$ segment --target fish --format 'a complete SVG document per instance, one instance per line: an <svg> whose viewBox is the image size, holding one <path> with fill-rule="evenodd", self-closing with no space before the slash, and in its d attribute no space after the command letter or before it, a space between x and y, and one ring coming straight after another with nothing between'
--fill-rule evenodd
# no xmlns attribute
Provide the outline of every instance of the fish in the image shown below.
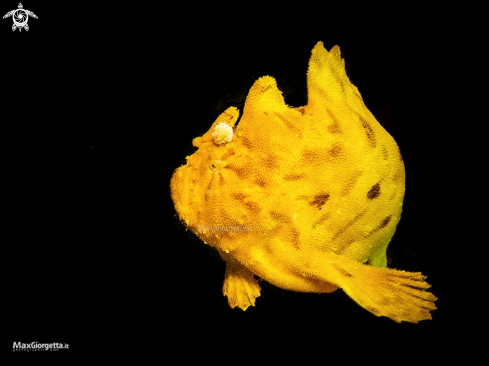
<svg viewBox="0 0 489 366"><path fill-rule="evenodd" d="M430 286L421 272L408 272L387 267L386 250L400 220L405 190L405 170L402 155L394 139L379 123L365 105L357 88L349 81L338 45L327 51L321 41L312 49L307 72L307 105L296 107L287 105L274 77L264 76L254 82L247 96L241 117L237 108L230 107L220 114L205 134L192 140L196 151L186 158L186 163L174 171L170 184L171 196L178 216L183 224L205 243L215 248L226 263L223 290L230 307L244 310L254 305L261 292L259 281L264 280L283 289L297 292L330 293L340 288L358 304L376 316L385 316L397 322L417 322L430 319L437 299L429 290Z"/></svg>

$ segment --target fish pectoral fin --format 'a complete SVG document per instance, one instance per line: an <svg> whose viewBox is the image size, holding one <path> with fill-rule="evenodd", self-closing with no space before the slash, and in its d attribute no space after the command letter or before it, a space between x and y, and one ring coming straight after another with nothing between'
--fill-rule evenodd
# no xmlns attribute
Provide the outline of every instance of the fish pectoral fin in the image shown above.
<svg viewBox="0 0 489 366"><path fill-rule="evenodd" d="M387 250L383 249L369 259L368 262L370 266L383 268L387 267L387 262L386 251Z"/></svg>
<svg viewBox="0 0 489 366"><path fill-rule="evenodd" d="M340 287L354 300L364 308L377 316L386 316L397 322L405 321L415 323L422 320L431 319L430 311L437 309L434 303L437 298L426 289L432 287L425 281L426 277L419 272L408 272L385 268L379 268L362 264L352 259L339 255L331 254L330 262L328 263L327 274L324 279Z"/></svg>
<svg viewBox="0 0 489 366"><path fill-rule="evenodd" d="M250 306L255 306L255 299L260 296L260 287L252 272L250 271L235 259L225 256L221 252L221 256L226 260L226 269L223 287L223 295L227 296L229 305L232 308L238 307L245 311Z"/></svg>

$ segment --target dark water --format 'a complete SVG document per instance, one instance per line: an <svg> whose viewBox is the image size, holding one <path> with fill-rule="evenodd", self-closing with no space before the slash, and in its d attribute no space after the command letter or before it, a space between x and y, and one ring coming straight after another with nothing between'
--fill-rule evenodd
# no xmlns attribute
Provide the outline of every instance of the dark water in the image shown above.
<svg viewBox="0 0 489 366"><path fill-rule="evenodd" d="M12 353L12 342L66 342L72 348L64 354L102 352L114 355L156 353L162 359L233 355L255 361L258 354L282 356L303 352L303 359L319 354L328 363L328 353L350 351L350 343L373 349L387 345L407 350L423 343L434 355L439 349L433 341L443 339L446 345L456 344L460 335L453 327L463 324L464 316L455 306L458 296L451 291L456 279L449 271L447 244L436 235L447 228L432 221L438 210L436 195L437 152L427 126L436 123L432 91L437 50L431 34L420 28L406 36L399 26L387 32L365 28L358 30L324 26L278 31L263 30L263 34L244 34L245 23L234 23L229 28L191 25L180 13L134 14L129 10L105 9L106 23L88 9L76 9L70 21L60 22L56 9L25 3L40 19L29 20L30 32L12 32L10 21L4 20L1 30L5 62L2 86L2 209L7 215L2 224L0 253L3 313L1 323L2 352ZM311 49L320 39L328 49L338 43L346 60L347 73L360 91L367 106L398 142L406 165L407 184L403 216L389 249L389 263L393 268L423 272L439 300L432 320L416 324L401 324L371 315L340 291L325 295L290 293L261 281L262 293L256 307L244 312L229 309L221 290L225 265L216 253L183 228L175 217L168 184L173 171L192 153L191 139L205 132L217 116L231 104L242 109L248 89L259 76L274 75L287 103L296 107L306 103L306 70ZM170 25L171 17L182 16L180 29ZM430 56L421 59L412 49Z"/></svg>

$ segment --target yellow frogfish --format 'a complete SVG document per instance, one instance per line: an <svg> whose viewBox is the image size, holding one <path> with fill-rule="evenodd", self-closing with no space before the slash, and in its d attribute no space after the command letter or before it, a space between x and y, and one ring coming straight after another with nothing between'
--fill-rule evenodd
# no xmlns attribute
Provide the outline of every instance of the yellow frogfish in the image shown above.
<svg viewBox="0 0 489 366"><path fill-rule="evenodd" d="M217 249L226 263L223 292L232 308L237 307L246 310L261 294L257 277L284 289L301 292L328 293L340 288L361 306L375 315L388 317L397 322L405 321L414 323L431 318L430 311L434 310L436 297L427 290L430 286L420 272L408 272L387 268L386 250L400 218L405 188L404 164L397 144L366 107L358 90L348 79L338 45L328 52L319 41L312 51L307 72L307 106L295 107L286 105L274 78L267 76L259 78L250 89L241 118L237 109L231 106L217 118L207 133L192 140L197 151L186 159L186 164L176 169L171 180L171 194L177 214L186 226L207 244Z"/></svg>

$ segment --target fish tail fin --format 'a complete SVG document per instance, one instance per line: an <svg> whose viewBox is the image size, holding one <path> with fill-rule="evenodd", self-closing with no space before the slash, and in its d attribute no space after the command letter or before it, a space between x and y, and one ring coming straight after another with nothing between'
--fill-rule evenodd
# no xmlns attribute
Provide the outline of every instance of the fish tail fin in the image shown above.
<svg viewBox="0 0 489 366"><path fill-rule="evenodd" d="M339 255L335 255L328 267L328 274L326 280L342 288L350 297L367 310L378 316L386 316L397 322L405 321L415 323L419 321L431 319L430 311L437 309L434 302L438 299L426 289L432 287L425 281L426 277L419 272L408 272L385 268L378 268L362 264L352 259Z"/></svg>

